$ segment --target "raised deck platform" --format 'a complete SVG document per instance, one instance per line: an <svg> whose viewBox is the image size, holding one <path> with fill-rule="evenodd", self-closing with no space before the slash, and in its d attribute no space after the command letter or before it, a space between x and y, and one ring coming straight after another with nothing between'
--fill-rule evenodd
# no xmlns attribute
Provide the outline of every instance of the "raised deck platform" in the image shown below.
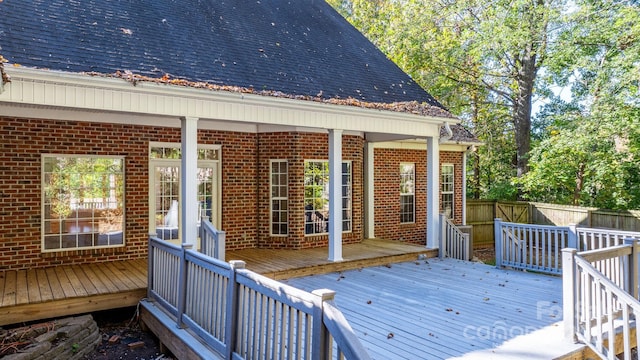
<svg viewBox="0 0 640 360"><path fill-rule="evenodd" d="M4 271L0 272L0 326L116 308L134 306L146 296L147 282L147 259L134 260L80 265L69 265L47 268ZM296 250L251 249L227 252L227 260L245 260L248 269L276 279L318 274L417 259L420 254L427 256L437 256L437 250L432 250L419 246L385 240L366 240L361 243L345 245L343 251L345 261L334 263L327 261L327 248Z"/></svg>

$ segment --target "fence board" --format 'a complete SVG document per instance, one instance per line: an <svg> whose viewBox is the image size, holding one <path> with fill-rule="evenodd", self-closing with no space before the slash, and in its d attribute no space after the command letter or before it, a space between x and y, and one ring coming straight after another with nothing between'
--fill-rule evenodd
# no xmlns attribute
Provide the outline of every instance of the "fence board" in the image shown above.
<svg viewBox="0 0 640 360"><path fill-rule="evenodd" d="M494 246L494 234L493 221L496 217L508 222L527 223L541 225L567 226L573 224L585 227L614 229L627 231L640 232L640 210L616 211L595 208L532 202L504 202L489 200L467 200L467 224L473 226L474 249ZM522 210L526 207L527 211Z"/></svg>

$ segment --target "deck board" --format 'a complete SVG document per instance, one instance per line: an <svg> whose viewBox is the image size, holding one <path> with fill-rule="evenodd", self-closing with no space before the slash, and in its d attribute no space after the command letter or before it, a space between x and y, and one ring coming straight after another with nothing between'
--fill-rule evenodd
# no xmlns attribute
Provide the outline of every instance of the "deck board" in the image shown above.
<svg viewBox="0 0 640 360"><path fill-rule="evenodd" d="M53 294L51 288L45 269L36 269L36 274L37 282L41 299L41 301L49 301L53 299Z"/></svg>
<svg viewBox="0 0 640 360"><path fill-rule="evenodd" d="M284 282L308 291L325 288L337 291L335 300L356 333L374 359L388 359L391 353L398 359L443 359L461 356L481 350L489 351L499 345L520 335L547 328L562 320L562 278L517 271L502 270L486 265L449 259L429 259L423 260L291 279Z"/></svg>
<svg viewBox="0 0 640 360"><path fill-rule="evenodd" d="M16 304L16 280L17 272L11 271L9 272L5 272L5 281L3 298L2 307L12 306Z"/></svg>
<svg viewBox="0 0 640 360"><path fill-rule="evenodd" d="M18 304L25 304L29 302L29 297L27 284L27 274L26 270L19 270L16 275L16 280L15 303Z"/></svg>
<svg viewBox="0 0 640 360"><path fill-rule="evenodd" d="M56 273L55 268L46 268L45 271L49 285L51 289L52 295L54 300L64 299L65 297L64 291Z"/></svg>
<svg viewBox="0 0 640 360"><path fill-rule="evenodd" d="M68 266L63 266L63 270L67 277L72 287L75 292L76 296L81 297L89 295L85 288L72 267Z"/></svg>
<svg viewBox="0 0 640 360"><path fill-rule="evenodd" d="M63 292L65 297L69 298L77 296L76 292L63 267L55 267L54 269L61 286Z"/></svg>

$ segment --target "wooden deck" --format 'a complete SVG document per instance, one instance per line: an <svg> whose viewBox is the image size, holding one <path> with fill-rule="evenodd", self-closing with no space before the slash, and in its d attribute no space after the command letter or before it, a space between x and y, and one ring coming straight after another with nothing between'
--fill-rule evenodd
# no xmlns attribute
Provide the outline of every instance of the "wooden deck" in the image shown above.
<svg viewBox="0 0 640 360"><path fill-rule="evenodd" d="M487 265L450 259L441 260L436 258L423 261L415 261L287 280L283 282L308 291L325 288L336 291L335 303L343 313L373 359L553 359L578 350L584 347L565 340L562 333L562 289L562 278L513 270L503 270Z"/></svg>
<svg viewBox="0 0 640 360"><path fill-rule="evenodd" d="M57 317L136 305L146 295L147 273L147 260L132 260L86 265L69 265L47 268L0 272L0 326Z"/></svg>
<svg viewBox="0 0 640 360"><path fill-rule="evenodd" d="M0 272L0 326L109 309L134 306L146 296L147 280L147 260L131 260L104 263L81 265L69 265L47 268ZM250 270L278 279L353 269L416 259L421 254L428 256L437 256L437 250L430 250L420 246L382 240L367 240L358 244L345 245L343 249L344 261L337 263L327 261L327 248L296 250L283 250L251 249L227 252L227 260L244 260Z"/></svg>
<svg viewBox="0 0 640 360"><path fill-rule="evenodd" d="M378 239L369 239L357 244L348 244L343 246L343 262L331 262L327 260L328 256L327 248L319 248L298 250L249 249L233 251L227 251L226 256L227 261L234 260L242 260L246 262L246 268L253 271L277 280L334 272L415 260L420 256L428 258L438 256L438 250L401 242Z"/></svg>

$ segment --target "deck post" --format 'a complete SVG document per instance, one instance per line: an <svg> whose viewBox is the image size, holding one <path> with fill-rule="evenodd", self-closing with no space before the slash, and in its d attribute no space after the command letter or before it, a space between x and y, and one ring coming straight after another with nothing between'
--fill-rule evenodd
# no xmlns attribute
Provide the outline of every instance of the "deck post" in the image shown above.
<svg viewBox="0 0 640 360"><path fill-rule="evenodd" d="M238 308L239 288L236 279L238 270L245 269L246 264L244 261L236 260L229 261L230 267L230 271L227 289L225 328L225 350L224 359L231 359L234 351L234 345L236 341L236 331L238 315Z"/></svg>
<svg viewBox="0 0 640 360"><path fill-rule="evenodd" d="M502 222L501 218L495 218L494 223L494 237L495 249L496 267L501 269L502 265L503 248L502 227Z"/></svg>
<svg viewBox="0 0 640 360"><path fill-rule="evenodd" d="M640 275L640 265L638 256L640 252L640 241L636 240L632 238L624 238L624 245L631 245L632 251L629 256L628 267L628 280L627 284L628 288L627 291L636 299L638 299L638 279Z"/></svg>
<svg viewBox="0 0 640 360"><path fill-rule="evenodd" d="M180 328L185 328L186 326L183 320L186 304L186 296L187 270L186 251L193 249L193 244L182 243L182 250L180 254L179 280L178 289L177 319L177 326Z"/></svg>
<svg viewBox="0 0 640 360"><path fill-rule="evenodd" d="M439 258L442 259L447 255L447 240L446 223L445 214L440 212L439 216L440 220L439 222L440 226L439 237Z"/></svg>
<svg viewBox="0 0 640 360"><path fill-rule="evenodd" d="M311 292L312 294L317 295L318 298L314 300L312 339L312 360L329 360L331 355L331 340L323 320L324 314L324 302L334 300L335 296L335 291L324 289L318 289Z"/></svg>
<svg viewBox="0 0 640 360"><path fill-rule="evenodd" d="M147 286L147 299L151 300L152 298L151 293L153 289L153 275L155 270L154 267L154 250L152 242L152 237L157 235L154 233L150 232L149 235L148 253Z"/></svg>
<svg viewBox="0 0 640 360"><path fill-rule="evenodd" d="M575 272L576 268L574 259L576 255L577 251L575 248L564 248L562 251L562 266L563 270L562 274L563 280L563 316L564 332L565 338L577 343L575 314L576 314L575 303L576 297L575 290L577 281Z"/></svg>
<svg viewBox="0 0 640 360"><path fill-rule="evenodd" d="M577 231L577 227L576 224L569 224L568 229L569 227L567 242L567 247L570 248L574 248L580 251L581 251L581 248L578 243Z"/></svg>

